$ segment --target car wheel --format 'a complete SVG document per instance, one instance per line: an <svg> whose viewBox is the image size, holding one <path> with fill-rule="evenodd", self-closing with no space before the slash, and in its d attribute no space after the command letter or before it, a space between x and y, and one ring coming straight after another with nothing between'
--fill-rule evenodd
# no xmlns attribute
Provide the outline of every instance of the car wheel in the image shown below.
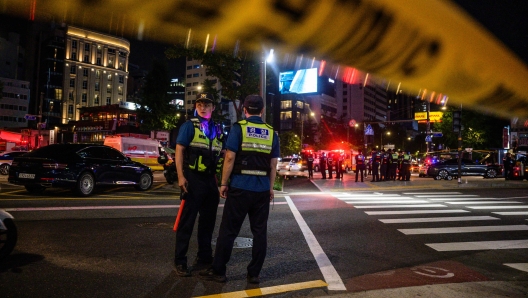
<svg viewBox="0 0 528 298"><path fill-rule="evenodd" d="M434 177L434 180L441 180L442 178L442 177L438 175Z"/></svg>
<svg viewBox="0 0 528 298"><path fill-rule="evenodd" d="M441 179L444 179L448 177L449 175L449 173L445 170L440 170L438 173L438 177L439 175Z"/></svg>
<svg viewBox="0 0 528 298"><path fill-rule="evenodd" d="M9 169L10 166L8 164L4 164L0 166L0 174L4 175L8 175Z"/></svg>
<svg viewBox="0 0 528 298"><path fill-rule="evenodd" d="M453 176L449 175L444 179L449 181L453 180Z"/></svg>
<svg viewBox="0 0 528 298"><path fill-rule="evenodd" d="M41 185L25 185L25 189L30 193L34 194L38 194L42 193L45 189L45 187Z"/></svg>
<svg viewBox="0 0 528 298"><path fill-rule="evenodd" d="M95 186L95 181L94 177L91 173L87 172L83 172L80 176L76 184L75 190L77 194L84 197L89 196L93 193Z"/></svg>
<svg viewBox="0 0 528 298"><path fill-rule="evenodd" d="M3 222L7 229L8 230L0 230L0 260L4 258L10 254L14 248L16 244L17 240L17 231L16 226L14 222L11 218L6 218Z"/></svg>
<svg viewBox="0 0 528 298"><path fill-rule="evenodd" d="M151 188L153 181L153 177L149 173L145 172L143 173L142 173L139 179L139 182L135 186L136 189L141 191L145 191Z"/></svg>
<svg viewBox="0 0 528 298"><path fill-rule="evenodd" d="M494 169L488 169L486 172L486 176L484 177L492 178L496 178L497 176L497 171Z"/></svg>

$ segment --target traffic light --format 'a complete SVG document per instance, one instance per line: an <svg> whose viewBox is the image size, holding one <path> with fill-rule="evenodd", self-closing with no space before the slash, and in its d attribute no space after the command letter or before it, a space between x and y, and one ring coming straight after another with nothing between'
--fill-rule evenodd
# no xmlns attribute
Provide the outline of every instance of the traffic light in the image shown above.
<svg viewBox="0 0 528 298"><path fill-rule="evenodd" d="M460 132L462 128L461 117L461 111L453 111L453 132L457 132L456 133Z"/></svg>

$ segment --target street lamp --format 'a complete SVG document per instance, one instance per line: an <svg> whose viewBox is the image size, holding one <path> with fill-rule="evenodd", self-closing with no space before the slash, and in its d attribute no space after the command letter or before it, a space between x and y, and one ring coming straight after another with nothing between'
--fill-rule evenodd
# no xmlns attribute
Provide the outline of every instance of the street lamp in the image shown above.
<svg viewBox="0 0 528 298"><path fill-rule="evenodd" d="M380 135L380 147L381 149L379 150L384 149L382 138L383 134L382 132ZM388 134L386 135L390 136L391 132L389 131L385 133Z"/></svg>
<svg viewBox="0 0 528 298"><path fill-rule="evenodd" d="M261 96L263 100L264 106L262 117L263 121L266 122L266 73L267 63L269 63L273 61L273 57L274 49L271 49L267 57L264 56L261 65L261 74L260 79L261 77L260 86Z"/></svg>

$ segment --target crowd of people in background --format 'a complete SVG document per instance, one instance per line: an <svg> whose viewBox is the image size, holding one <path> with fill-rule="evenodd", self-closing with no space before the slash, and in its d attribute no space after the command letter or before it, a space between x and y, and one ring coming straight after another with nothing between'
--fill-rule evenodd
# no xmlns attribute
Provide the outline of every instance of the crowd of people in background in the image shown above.
<svg viewBox="0 0 528 298"><path fill-rule="evenodd" d="M357 155L354 156L356 166L355 173L355 182L364 182L364 178L372 174L372 180L369 182L392 181L398 180L401 181L410 181L411 171L412 156L407 152L398 151L390 149L387 150L383 149L380 151L371 151L369 159L364 155L362 150L359 150ZM323 179L342 179L345 172L349 166L345 162L345 158L344 154L326 154L324 151L319 158L319 169ZM307 157L308 178L313 179L314 162L315 158L311 155Z"/></svg>

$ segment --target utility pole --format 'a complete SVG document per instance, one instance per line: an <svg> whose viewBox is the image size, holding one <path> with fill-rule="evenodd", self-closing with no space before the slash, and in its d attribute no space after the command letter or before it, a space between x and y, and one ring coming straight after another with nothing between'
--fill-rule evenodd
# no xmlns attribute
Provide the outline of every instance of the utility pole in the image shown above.
<svg viewBox="0 0 528 298"><path fill-rule="evenodd" d="M38 118L39 119L37 125L38 131L37 144L38 144L37 148L40 148L41 146L41 130L42 116L43 104L44 92L41 92L40 95L39 111Z"/></svg>
<svg viewBox="0 0 528 298"><path fill-rule="evenodd" d="M427 112L426 127L426 135L427 145L426 152L427 154L430 150L432 140L430 124L430 101L426 99L426 108Z"/></svg>

